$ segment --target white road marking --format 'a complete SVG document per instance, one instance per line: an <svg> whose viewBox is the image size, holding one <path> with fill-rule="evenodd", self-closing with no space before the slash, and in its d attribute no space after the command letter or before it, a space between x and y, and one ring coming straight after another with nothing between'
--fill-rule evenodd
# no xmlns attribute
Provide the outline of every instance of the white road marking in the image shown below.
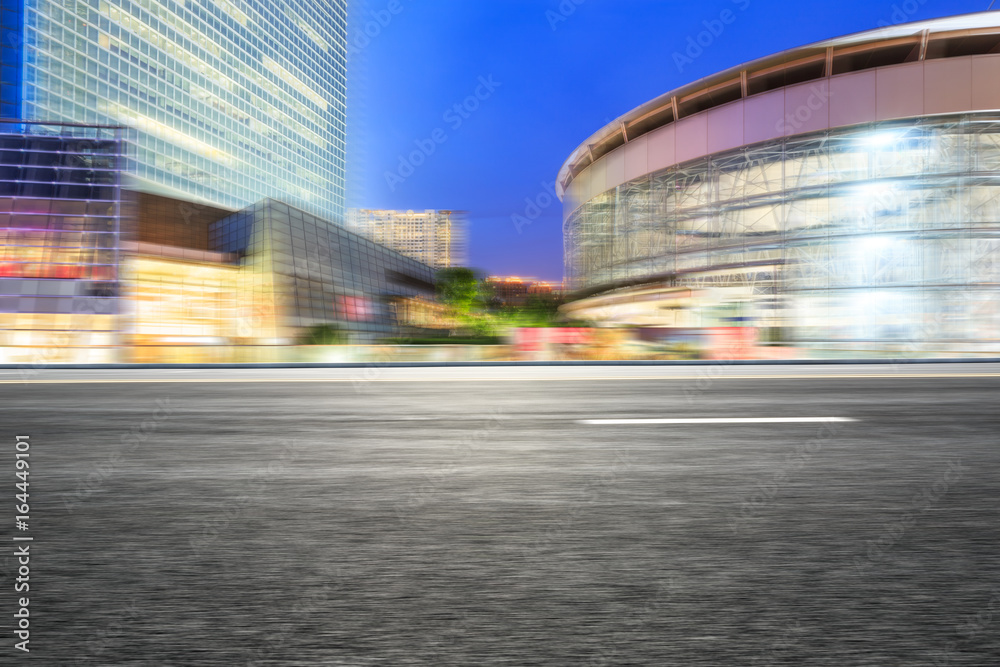
<svg viewBox="0 0 1000 667"><path fill-rule="evenodd" d="M643 424L729 424L752 423L805 423L828 422L853 422L858 420L852 418L838 417L771 417L749 418L734 417L736 418L663 418L635 419L598 419L578 420L577 423L592 425L620 425Z"/></svg>

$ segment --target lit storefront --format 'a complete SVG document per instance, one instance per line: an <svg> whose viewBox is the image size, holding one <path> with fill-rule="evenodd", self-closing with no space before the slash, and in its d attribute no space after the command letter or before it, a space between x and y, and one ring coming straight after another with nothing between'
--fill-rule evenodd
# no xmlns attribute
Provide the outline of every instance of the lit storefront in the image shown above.
<svg viewBox="0 0 1000 667"><path fill-rule="evenodd" d="M0 127L0 363L39 364L61 362L97 362L113 360L119 335L120 291L120 200L119 165L122 145L120 131L115 128L1 122Z"/></svg>
<svg viewBox="0 0 1000 667"><path fill-rule="evenodd" d="M412 310L400 311L399 304L434 298L434 269L292 206L268 199L238 212L195 210L180 200L157 199L157 214L148 220L123 213L137 208L123 206L120 167L123 158L120 128L4 122L0 140L0 362L42 366L49 363L275 361L289 358L284 348L304 342L317 326L335 327L351 342L364 343L399 334ZM177 239L200 247L181 247L135 240L147 237ZM155 236L142 226L156 223Z"/></svg>
<svg viewBox="0 0 1000 667"><path fill-rule="evenodd" d="M229 258L219 253L197 253L185 250L186 257L177 257L183 253L170 248L125 243L130 252L123 269L127 308L123 318L123 340L129 360L137 362L186 361L226 361L232 353L226 348L239 342L240 305L238 288L240 268Z"/></svg>

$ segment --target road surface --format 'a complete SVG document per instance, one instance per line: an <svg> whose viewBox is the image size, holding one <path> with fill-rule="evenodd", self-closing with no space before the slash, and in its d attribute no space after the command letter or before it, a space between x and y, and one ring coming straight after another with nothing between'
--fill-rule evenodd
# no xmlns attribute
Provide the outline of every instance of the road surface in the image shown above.
<svg viewBox="0 0 1000 667"><path fill-rule="evenodd" d="M896 366L720 366L677 367L66 370L0 370L0 471L14 496L16 435L30 435L30 528L16 531L14 498L1 522L4 618L16 611L14 545L30 544L30 655L13 649L18 637L7 629L0 653L32 664L153 665L997 665L1000 654L1000 367L988 364Z"/></svg>

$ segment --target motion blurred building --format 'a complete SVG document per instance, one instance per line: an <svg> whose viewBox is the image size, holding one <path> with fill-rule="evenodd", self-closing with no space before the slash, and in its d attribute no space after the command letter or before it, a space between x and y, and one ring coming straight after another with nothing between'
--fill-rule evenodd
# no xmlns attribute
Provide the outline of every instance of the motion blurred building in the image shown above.
<svg viewBox="0 0 1000 667"><path fill-rule="evenodd" d="M60 361L185 361L270 360L274 355L247 351L303 342L316 327L333 326L358 343L397 333L400 317L424 312L433 295L433 269L343 229L346 56L346 0L314 4L297 1L219 0L195 6L155 0L104 0L67 5L53 0L3 0L0 12L0 117L0 184L0 360L38 364Z"/></svg>
<svg viewBox="0 0 1000 667"><path fill-rule="evenodd" d="M429 266L343 228L281 202L266 200L211 224L212 246L226 253L234 253L243 258L241 307L251 309L242 319L240 336L256 338L275 338L279 342L292 342L313 326L334 323L358 340L371 340L396 333L394 310L396 302L412 298L431 299L434 295L434 270Z"/></svg>
<svg viewBox="0 0 1000 667"><path fill-rule="evenodd" d="M487 276L485 281L490 288L493 298L497 305L508 306L523 306L531 296L554 297L561 296L562 290L561 284L529 278L514 276Z"/></svg>
<svg viewBox="0 0 1000 667"><path fill-rule="evenodd" d="M990 12L900 25L826 41L753 61L668 92L603 127L572 152L558 174L557 191L563 201L566 275L576 303L568 307L575 318L619 324L685 327L756 327L762 338L833 353L893 350L932 354L974 352L997 353L1000 342L1000 13Z"/></svg>
<svg viewBox="0 0 1000 667"><path fill-rule="evenodd" d="M0 122L0 362L105 361L104 352L118 343L121 332L121 191L119 166L124 156L121 128Z"/></svg>
<svg viewBox="0 0 1000 667"><path fill-rule="evenodd" d="M433 269L311 214L276 200L265 200L209 224L209 250L164 246L149 242L125 243L129 316L124 318L126 334L122 338L125 353L134 361L177 361L272 360L283 359L281 347L306 343L318 326L332 326L350 342L363 343L398 334L403 326L409 326L413 311L431 300L434 294Z"/></svg>
<svg viewBox="0 0 1000 667"><path fill-rule="evenodd" d="M467 224L464 211L436 210L412 211L361 209L349 209L347 214L348 228L394 250L438 269L465 266L467 262Z"/></svg>
<svg viewBox="0 0 1000 667"><path fill-rule="evenodd" d="M0 117L36 121L125 126L132 130L127 170L128 187L235 211L266 197L284 200L311 213L338 223L343 218L346 61L346 0L312 3L296 0L222 0L193 4L156 0L94 0L67 4L58 0L3 0L0 23L4 36L0 48Z"/></svg>
<svg viewBox="0 0 1000 667"><path fill-rule="evenodd" d="M315 326L334 326L354 342L367 342L397 333L414 315L426 312L434 294L434 269L295 207L268 199L234 213L161 197L154 204L164 210L151 227L140 224L131 234L124 231L130 205L122 193L123 128L0 121L0 301L0 362L38 365L61 362L279 360L282 346L305 342Z"/></svg>

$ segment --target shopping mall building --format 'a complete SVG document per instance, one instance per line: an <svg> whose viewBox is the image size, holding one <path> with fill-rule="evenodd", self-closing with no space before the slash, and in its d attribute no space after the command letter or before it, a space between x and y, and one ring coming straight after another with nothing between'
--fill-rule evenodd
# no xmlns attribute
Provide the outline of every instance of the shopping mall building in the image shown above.
<svg viewBox="0 0 1000 667"><path fill-rule="evenodd" d="M68 6L57 0L3 0L0 20L0 190L0 363L283 360L286 346L313 340L318 328L331 326L350 341L366 342L401 333L401 318L434 324L433 268L343 229L344 205L347 1L316 3L293 0L222 2L193 6L158 0L102 0Z"/></svg>
<svg viewBox="0 0 1000 667"><path fill-rule="evenodd" d="M1000 352L1000 12L991 12L899 25L796 48L729 69L664 94L601 128L570 155L558 174L557 190L564 203L564 242L567 285L576 300L565 309L575 319L649 327L755 327L758 340L786 342L821 352L900 351L935 354Z"/></svg>
<svg viewBox="0 0 1000 667"><path fill-rule="evenodd" d="M288 360L288 346L309 342L309 333L324 325L335 327L348 341L365 342L399 334L406 321L425 316L434 295L434 269L295 206L268 198L235 211L123 188L127 130L117 127L0 120L0 363L43 365L48 363L261 361Z"/></svg>

